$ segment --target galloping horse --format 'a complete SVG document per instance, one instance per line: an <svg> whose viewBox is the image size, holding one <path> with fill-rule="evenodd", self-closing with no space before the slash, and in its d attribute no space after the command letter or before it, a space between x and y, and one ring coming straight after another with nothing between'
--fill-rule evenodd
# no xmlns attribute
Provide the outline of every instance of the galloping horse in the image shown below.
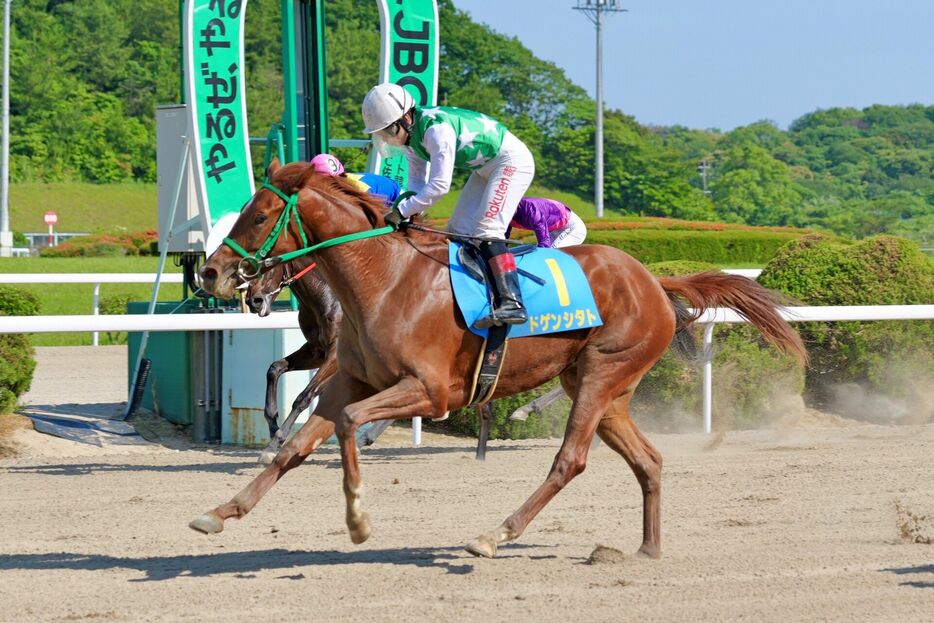
<svg viewBox="0 0 934 623"><path fill-rule="evenodd" d="M370 534L370 518L362 508L360 475L354 432L361 424L377 420L436 416L469 403L471 376L483 340L469 331L456 306L449 279L447 243L428 233L408 231L319 247L314 252L318 267L340 302L344 313L338 344L338 371L325 385L317 411L279 453L274 461L232 500L195 519L189 526L205 533L221 532L225 519L245 516L284 473L300 464L334 430L340 442L348 530L353 543L363 543ZM556 376L573 402L564 437L544 484L498 527L466 545L469 552L492 558L500 544L518 538L537 514L567 483L584 469L594 433L626 460L641 485L643 496L643 540L639 552L650 557L660 556L660 454L636 427L629 415L629 402L640 379L666 351L677 329L684 329L708 307L730 307L749 319L772 344L804 361L807 357L798 334L778 315L773 294L747 278L716 273L657 279L628 254L608 246L586 245L565 249L582 267L591 284L603 326L511 341L494 398L529 390ZM314 244L384 226L382 205L338 178L319 176L305 163L292 163L280 168L276 162L268 170L269 179L244 208L225 245L221 246L200 270L204 289L228 299L242 278L241 261L256 267L255 250L265 247L275 256L300 247L299 227ZM283 223L292 233L280 236L273 223ZM270 231L277 232L270 251ZM690 314L680 296L695 309Z"/></svg>
<svg viewBox="0 0 934 623"><path fill-rule="evenodd" d="M311 403L325 381L337 371L336 346L342 314L340 305L328 286L314 270L316 263L306 256L274 267L252 281L247 289L246 300L251 311L262 317L270 314L274 302L282 288L288 285L298 300L298 322L306 343L295 352L271 364L266 373L267 382L264 414L270 433L270 441L260 454L259 463L270 464L289 435L296 419ZM285 372L317 369L307 386L294 401L289 415L280 427L278 423L278 381ZM480 426L476 455L476 460L485 460L486 448L492 416L490 403L476 407ZM366 445L371 445L393 421L385 420L372 425L359 439Z"/></svg>

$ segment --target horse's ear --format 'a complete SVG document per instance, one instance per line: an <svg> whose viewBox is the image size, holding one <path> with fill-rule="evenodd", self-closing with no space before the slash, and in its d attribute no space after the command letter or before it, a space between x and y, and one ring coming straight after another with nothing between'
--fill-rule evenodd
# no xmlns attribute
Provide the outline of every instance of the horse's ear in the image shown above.
<svg viewBox="0 0 934 623"><path fill-rule="evenodd" d="M276 171L281 167L278 157L273 157L269 165L266 170L265 174L267 179L271 178Z"/></svg>
<svg viewBox="0 0 934 623"><path fill-rule="evenodd" d="M300 177L297 186L298 189L304 188L308 186L311 179L316 175L320 175L313 166L309 166L303 173Z"/></svg>

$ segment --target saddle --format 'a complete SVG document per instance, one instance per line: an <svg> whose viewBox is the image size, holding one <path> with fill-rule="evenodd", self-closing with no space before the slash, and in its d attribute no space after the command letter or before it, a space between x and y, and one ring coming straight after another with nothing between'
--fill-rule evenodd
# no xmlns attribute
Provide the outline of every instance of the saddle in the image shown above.
<svg viewBox="0 0 934 623"><path fill-rule="evenodd" d="M495 390L505 357L509 324L490 327L475 368L472 382L471 399L468 406L474 406L486 403L490 400ZM458 259L469 276L485 286L492 308L492 293L489 285L492 280L487 263L476 245L468 243L461 246L458 250ZM534 248L531 244L514 249L514 255L531 252Z"/></svg>
<svg viewBox="0 0 934 623"><path fill-rule="evenodd" d="M495 389L504 356L507 339L597 327L602 324L589 284L580 266L571 255L552 249L537 248L533 245L523 245L512 249L520 279L524 302L529 313L528 323L478 329L472 324L493 309L493 295L489 286L492 280L486 261L477 246L464 240L453 240L449 247L450 279L456 302L469 331L486 339L474 372L470 405L481 404L488 401Z"/></svg>

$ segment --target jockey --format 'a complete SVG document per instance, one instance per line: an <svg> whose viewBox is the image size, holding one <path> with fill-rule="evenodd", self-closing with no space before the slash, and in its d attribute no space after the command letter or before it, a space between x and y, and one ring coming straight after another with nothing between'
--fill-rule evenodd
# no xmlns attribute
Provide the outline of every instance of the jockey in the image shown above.
<svg viewBox="0 0 934 623"><path fill-rule="evenodd" d="M401 193L401 189L398 183L391 178L371 173L346 173L343 165L339 159L330 154L323 153L315 156L310 162L315 170L326 175L345 177L361 190L382 198L388 207L393 204Z"/></svg>
<svg viewBox="0 0 934 623"><path fill-rule="evenodd" d="M581 244L585 239L587 232L586 226L579 216L574 213L569 207L558 201L545 198L523 198L519 203L515 214L506 233L508 238L512 228L534 231L537 239L537 246L548 248L557 248Z"/></svg>
<svg viewBox="0 0 934 623"><path fill-rule="evenodd" d="M451 107L416 108L413 97L399 85L385 82L372 88L363 100L362 111L366 131L378 141L400 148L406 156L409 173L409 188L417 194L404 200L384 218L389 225L397 226L404 219L427 210L450 190L454 169L467 170L471 173L463 188L447 228L455 234L495 239L480 243L480 249L493 275L494 305L490 315L477 321L474 326L480 328L503 324L523 324L529 319L522 300L514 258L505 243L507 229L519 202L534 177L534 159L526 146L500 123L482 113Z"/></svg>

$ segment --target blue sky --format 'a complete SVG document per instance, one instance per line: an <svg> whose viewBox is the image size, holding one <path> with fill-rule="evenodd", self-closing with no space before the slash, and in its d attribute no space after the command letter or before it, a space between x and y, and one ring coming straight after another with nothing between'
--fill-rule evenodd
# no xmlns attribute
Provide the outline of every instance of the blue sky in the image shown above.
<svg viewBox="0 0 934 623"><path fill-rule="evenodd" d="M604 22L604 98L606 105L635 116L639 123L728 130L766 118L785 128L799 116L817 109L844 106L862 108L871 104L934 104L934 0L710 0L703 2L680 0L621 0L620 6L629 12L612 14ZM453 0L456 6L499 33L516 37L540 58L557 63L575 83L595 95L595 29L585 16L571 9L577 0Z"/></svg>

